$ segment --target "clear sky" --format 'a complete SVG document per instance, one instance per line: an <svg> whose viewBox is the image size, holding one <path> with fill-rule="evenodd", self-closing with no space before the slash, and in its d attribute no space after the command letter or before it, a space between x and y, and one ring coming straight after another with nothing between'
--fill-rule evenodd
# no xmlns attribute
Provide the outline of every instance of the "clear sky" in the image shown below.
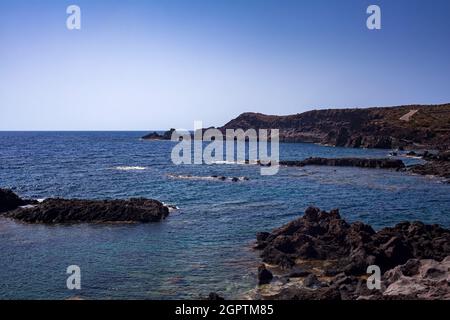
<svg viewBox="0 0 450 320"><path fill-rule="evenodd" d="M243 112L252 111L273 114L291 114L317 108L382 106L419 103L429 104L450 102L450 0L397 0L393 1L337 0L272 0L128 0L124 1L70 0L39 1L1 0L0 5L0 130L141 130L174 128L192 128L194 120L202 120L205 126L219 126ZM366 9L371 4L380 5L382 12L382 30L371 31L366 28ZM66 25L66 7L72 3L81 7L82 30L67 30Z"/></svg>

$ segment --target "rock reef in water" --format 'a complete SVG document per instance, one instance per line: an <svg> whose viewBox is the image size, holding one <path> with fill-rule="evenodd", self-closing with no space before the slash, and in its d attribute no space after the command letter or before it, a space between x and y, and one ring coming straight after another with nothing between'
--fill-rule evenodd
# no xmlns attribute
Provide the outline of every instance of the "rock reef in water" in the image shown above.
<svg viewBox="0 0 450 320"><path fill-rule="evenodd" d="M371 168L394 169L403 169L405 166L402 160L394 159L385 159L363 158L328 158L312 157L304 160L298 161L280 161L278 164L288 166L296 166L301 167L310 165L327 166L341 166L354 167Z"/></svg>
<svg viewBox="0 0 450 320"><path fill-rule="evenodd" d="M250 180L250 178L245 176L239 177L228 177L220 175L203 176L187 175L181 175L169 174L168 176L169 178L178 179L195 180L216 181L228 181L235 182L246 181Z"/></svg>
<svg viewBox="0 0 450 320"><path fill-rule="evenodd" d="M60 224L58 223L88 223L111 222L138 222L143 223L160 221L169 215L169 208L162 203L156 200L141 198L137 198L126 200L95 200L63 199L56 198L54 199L47 199L40 203L34 202L32 205L22 206L31 203L16 202L17 207L9 206L8 210L4 210L3 216L28 223ZM0 207L5 207L9 202L0 201ZM2 200L1 196L0 192L0 200Z"/></svg>
<svg viewBox="0 0 450 320"><path fill-rule="evenodd" d="M141 139L146 140L171 140L172 134L175 130L174 128L169 129L171 130L166 131L162 134L157 133L159 132L154 131L148 134L143 136Z"/></svg>
<svg viewBox="0 0 450 320"><path fill-rule="evenodd" d="M310 206L303 216L269 233L265 232L257 234L256 249L262 250L261 256L264 263L277 266L286 272L287 284L275 293L271 294L265 298L282 299L358 299L367 298L371 299L436 298L448 298L450 289L443 279L449 280L450 231L437 225L427 225L420 222L405 222L389 228L384 228L376 232L368 225L358 222L350 224L340 217L338 210L326 212ZM383 274L383 290L368 290L364 277L369 265L377 265ZM408 284L409 288L402 291L398 286L400 280ZM404 271L403 275L410 278L404 279L398 270ZM440 266L427 268L421 266ZM432 276L433 270L438 270ZM440 287L435 291L433 287ZM310 286L316 287L313 291Z"/></svg>

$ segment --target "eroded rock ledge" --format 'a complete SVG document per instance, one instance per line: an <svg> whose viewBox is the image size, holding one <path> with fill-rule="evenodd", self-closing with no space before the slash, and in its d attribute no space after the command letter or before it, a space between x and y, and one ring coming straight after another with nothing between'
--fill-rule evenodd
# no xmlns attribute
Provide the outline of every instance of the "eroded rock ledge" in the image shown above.
<svg viewBox="0 0 450 320"><path fill-rule="evenodd" d="M261 289L257 298L290 299L389 299L418 298L423 299L450 298L448 283L450 262L450 231L437 225L427 225L420 222L404 222L376 232L368 225L358 222L349 224L340 217L338 209L327 212L310 206L303 216L271 232L262 232L257 235L256 249L262 250L261 256L266 265L279 273L277 290ZM383 275L382 282L383 286L382 290L368 290L365 278L368 265L378 265ZM409 289L398 288L400 280L408 284ZM402 276L408 277L406 281Z"/></svg>
<svg viewBox="0 0 450 320"><path fill-rule="evenodd" d="M296 166L301 167L310 165L329 166L341 166L354 167L371 168L394 169L403 169L405 166L402 160L395 159L391 159L359 158L331 158L311 157L304 160L298 161L280 161L278 164L288 166Z"/></svg>
<svg viewBox="0 0 450 320"><path fill-rule="evenodd" d="M87 223L110 222L138 222L143 223L160 221L169 215L169 208L162 203L156 200L141 198L137 198L126 200L93 200L65 199L55 198L53 199L47 199L39 203L35 202L31 203L17 201L9 206L7 211L3 213L3 216L24 222L29 223L60 224L58 223ZM0 208L6 205L4 202L0 200ZM1 200L5 191L1 189L0 196Z"/></svg>

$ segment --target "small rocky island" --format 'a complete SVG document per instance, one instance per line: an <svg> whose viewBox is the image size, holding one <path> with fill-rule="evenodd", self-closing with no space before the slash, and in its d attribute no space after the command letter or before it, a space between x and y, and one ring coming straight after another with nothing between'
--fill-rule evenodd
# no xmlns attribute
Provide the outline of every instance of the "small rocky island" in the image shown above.
<svg viewBox="0 0 450 320"><path fill-rule="evenodd" d="M155 131L151 132L148 134L144 135L141 139L146 140L171 140L172 134L175 130L174 128L170 128L172 129L168 130L161 134Z"/></svg>
<svg viewBox="0 0 450 320"><path fill-rule="evenodd" d="M258 272L259 282L262 286L257 290L253 298L266 299L450 299L450 231L437 225L429 225L419 222L404 222L393 227L383 228L377 232L370 226L360 222L348 223L341 217L338 210L327 212L310 206L303 216L271 232L262 232L257 234L256 250L261 250L261 257L264 264L259 267ZM382 271L381 290L369 290L366 284L367 278L367 267L376 264ZM276 278L268 268L278 275Z"/></svg>
<svg viewBox="0 0 450 320"><path fill-rule="evenodd" d="M161 220L167 217L169 213L169 208L162 203L156 200L141 198L135 198L127 200L89 200L52 198L39 202L31 200L23 200L10 190L4 189L0 189L0 215L20 221L28 223L58 224L69 223L109 223L116 222L120 223L137 222L141 223L156 222Z"/></svg>

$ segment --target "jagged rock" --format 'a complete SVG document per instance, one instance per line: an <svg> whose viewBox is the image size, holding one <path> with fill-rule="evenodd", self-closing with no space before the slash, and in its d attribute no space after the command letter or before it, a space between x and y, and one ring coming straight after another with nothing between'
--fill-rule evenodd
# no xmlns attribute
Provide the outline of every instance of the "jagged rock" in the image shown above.
<svg viewBox="0 0 450 320"><path fill-rule="evenodd" d="M408 170L416 174L443 177L447 179L450 179L450 161L431 160L423 164L414 165L409 167Z"/></svg>
<svg viewBox="0 0 450 320"><path fill-rule="evenodd" d="M258 268L258 281L259 285L270 283L270 282L273 278L273 277L272 273L268 270L264 264L261 264Z"/></svg>
<svg viewBox="0 0 450 320"><path fill-rule="evenodd" d="M10 190L8 189L0 189L0 212L2 212L14 209L24 204L23 200Z"/></svg>
<svg viewBox="0 0 450 320"><path fill-rule="evenodd" d="M273 285L277 291L264 298L279 299L342 299L346 300L363 299L391 300L404 299L450 299L450 231L435 225L427 225L421 222L404 222L376 232L368 225L358 222L350 224L341 218L338 209L327 212L314 207L308 207L303 216L272 231L258 233L256 249L262 250L261 256L264 262L277 265L285 269L285 275L281 275L285 283ZM370 264L379 266L383 275L380 289L369 289L366 282L367 268ZM321 267L323 272L316 273ZM298 278L302 278L299 283Z"/></svg>
<svg viewBox="0 0 450 320"><path fill-rule="evenodd" d="M405 264L394 268L386 272L383 276L383 280L386 284L387 288L383 293L384 296L402 296L415 297L428 300L433 299L450 300L450 255L441 262L430 259L424 259L420 260L416 259L410 260Z"/></svg>
<svg viewBox="0 0 450 320"><path fill-rule="evenodd" d="M321 260L334 262L327 268L332 268L337 272L344 272L349 275L355 275L364 274L368 266L375 264L379 266L383 272L407 261L412 258L431 258L441 260L450 254L450 231L435 225L426 225L420 222L406 222L398 224L391 228L385 228L376 232L369 226L359 222L349 224L340 217L338 210L333 210L329 213L310 206L305 212L304 216L274 230L270 234L262 233L258 235L256 247L262 251L261 256L264 262L278 265L283 268L289 269L295 266L295 260Z"/></svg>
<svg viewBox="0 0 450 320"><path fill-rule="evenodd" d="M319 280L316 275L312 274L309 274L303 281L303 285L306 287L310 288L321 287L322 285L322 284Z"/></svg>
<svg viewBox="0 0 450 320"><path fill-rule="evenodd" d="M155 131L153 132L152 132L142 137L142 139L147 140L158 140L162 139L162 135L161 135Z"/></svg>
<svg viewBox="0 0 450 320"><path fill-rule="evenodd" d="M22 199L12 191L8 189L1 189L0 187L0 213L12 210L18 208L19 206L23 206L36 203L36 201L30 200L26 200Z"/></svg>

